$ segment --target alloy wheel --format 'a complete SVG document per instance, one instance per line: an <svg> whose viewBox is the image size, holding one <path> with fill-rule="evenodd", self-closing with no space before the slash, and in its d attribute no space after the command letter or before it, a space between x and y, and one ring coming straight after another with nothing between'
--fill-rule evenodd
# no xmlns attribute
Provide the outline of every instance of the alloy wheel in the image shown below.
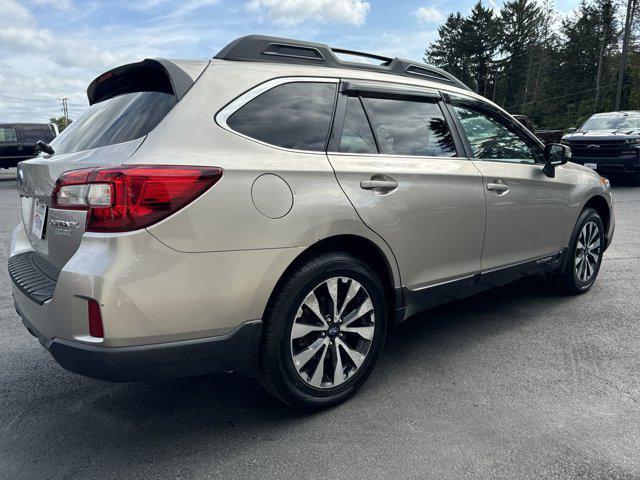
<svg viewBox="0 0 640 480"><path fill-rule="evenodd" d="M596 272L601 253L601 245L600 230L598 226L595 222L591 221L585 224L581 230L577 240L574 259L574 267L576 278L585 284L592 279Z"/></svg>
<svg viewBox="0 0 640 480"><path fill-rule="evenodd" d="M354 279L343 276L329 278L312 289L299 306L292 326L290 338L291 350L291 357L295 369L302 380L312 387L325 389L339 386L351 378L363 364L371 347L375 332L375 316L372 300L365 288Z"/></svg>

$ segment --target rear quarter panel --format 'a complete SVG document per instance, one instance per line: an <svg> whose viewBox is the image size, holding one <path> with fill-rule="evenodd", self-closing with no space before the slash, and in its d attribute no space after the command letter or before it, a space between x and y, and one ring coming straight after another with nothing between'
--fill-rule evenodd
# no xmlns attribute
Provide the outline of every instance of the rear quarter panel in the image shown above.
<svg viewBox="0 0 640 480"><path fill-rule="evenodd" d="M217 125L214 118L218 111L235 98L258 84L278 76L282 69L264 66L247 71L227 62L211 64L190 91L147 138L142 146L126 163L205 165L221 167L224 171L223 177L214 187L181 211L147 230L171 249L183 252L207 252L260 249L276 249L309 246L324 238L344 234L358 235L373 241L385 253L391 265L395 265L391 251L384 241L364 225L341 189L325 153L298 152L269 146L240 136ZM261 214L253 203L251 192L253 183L260 175L271 173L283 178L292 192L293 202L291 210L284 217L273 219ZM401 283L395 266L393 276L397 287Z"/></svg>

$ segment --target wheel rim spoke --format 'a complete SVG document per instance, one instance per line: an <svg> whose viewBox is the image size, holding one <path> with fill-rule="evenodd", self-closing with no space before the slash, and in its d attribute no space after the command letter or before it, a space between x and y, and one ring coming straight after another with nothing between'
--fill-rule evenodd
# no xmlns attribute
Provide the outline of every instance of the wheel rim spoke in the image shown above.
<svg viewBox="0 0 640 480"><path fill-rule="evenodd" d="M348 327L350 324L359 319L366 314L373 310L373 306L368 296L363 303L359 308L343 318L344 327Z"/></svg>
<svg viewBox="0 0 640 480"><path fill-rule="evenodd" d="M341 355L338 341L336 342L332 351L334 367L333 382L333 386L339 385L345 381L344 369L341 357Z"/></svg>
<svg viewBox="0 0 640 480"><path fill-rule="evenodd" d="M364 362L365 356L356 350L352 349L348 346L342 341L338 340L339 345L341 346L353 362L358 369L362 364Z"/></svg>
<svg viewBox="0 0 640 480"><path fill-rule="evenodd" d="M324 369L325 357L328 349L328 345L324 342L322 352L314 373L309 382L312 385L316 387L320 387L322 383L322 380L324 376Z"/></svg>
<svg viewBox="0 0 640 480"><path fill-rule="evenodd" d="M342 328L342 332L354 333L359 335L363 338L370 341L372 340L374 335L375 327L371 326L361 326L351 327L347 326Z"/></svg>
<svg viewBox="0 0 640 480"><path fill-rule="evenodd" d="M589 281L595 274L600 259L601 241L600 229L595 222L591 221L584 225L578 237L576 244L574 266L576 276L580 281L585 282Z"/></svg>
<svg viewBox="0 0 640 480"><path fill-rule="evenodd" d="M327 288L333 305L332 318L337 318L338 290L338 278L334 277L326 281Z"/></svg>
<svg viewBox="0 0 640 480"><path fill-rule="evenodd" d="M309 360L315 356L325 344L325 339L318 339L309 346L309 347L304 350L296 355L293 356L294 364L298 372L309 362Z"/></svg>
<svg viewBox="0 0 640 480"><path fill-rule="evenodd" d="M291 358L295 369L302 380L312 387L322 389L335 387L348 381L363 364L376 336L375 315L372 301L367 291L358 281L346 276L328 278L311 290L299 307L290 331Z"/></svg>
<svg viewBox="0 0 640 480"><path fill-rule="evenodd" d="M292 335L292 339L296 339L301 338L307 335L312 332L320 332L325 330L325 327L321 326L308 324L304 323L297 322L293 324Z"/></svg>
<svg viewBox="0 0 640 480"><path fill-rule="evenodd" d="M347 305L355 296L359 292L360 288L360 284L359 284L353 280L349 280L349 287L347 293L338 313L339 316L342 316Z"/></svg>
<svg viewBox="0 0 640 480"><path fill-rule="evenodd" d="M328 326L320 310L317 298L314 290L304 299L303 305L308 306L309 310L313 312L317 318L323 325L323 326L328 327Z"/></svg>

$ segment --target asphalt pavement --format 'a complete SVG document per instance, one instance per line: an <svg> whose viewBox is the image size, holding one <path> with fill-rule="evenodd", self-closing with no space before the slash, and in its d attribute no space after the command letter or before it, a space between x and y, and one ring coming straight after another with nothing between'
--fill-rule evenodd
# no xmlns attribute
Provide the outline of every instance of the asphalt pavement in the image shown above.
<svg viewBox="0 0 640 480"><path fill-rule="evenodd" d="M617 184L613 189L617 226L613 246L606 252L599 278L589 294L574 297L558 296L541 275L432 310L394 328L373 376L352 400L336 408L311 415L292 411L267 395L252 381L225 374L139 383L113 384L86 379L63 370L23 327L14 309L6 266L12 229L20 220L18 199L11 173L0 173L0 479L81 479L250 479L352 478L357 479L539 478L640 479L640 189Z"/></svg>

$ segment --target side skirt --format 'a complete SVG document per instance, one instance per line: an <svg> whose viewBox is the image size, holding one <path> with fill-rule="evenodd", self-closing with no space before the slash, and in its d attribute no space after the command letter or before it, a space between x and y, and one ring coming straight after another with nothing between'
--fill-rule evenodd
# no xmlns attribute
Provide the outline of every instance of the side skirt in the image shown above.
<svg viewBox="0 0 640 480"><path fill-rule="evenodd" d="M508 284L516 280L546 271L557 271L563 269L565 262L566 247L560 252L515 265L489 271L482 272L466 278L418 290L410 290L404 287L405 308L403 318L398 320L402 321L417 313L425 311L439 305L471 296L483 291Z"/></svg>

